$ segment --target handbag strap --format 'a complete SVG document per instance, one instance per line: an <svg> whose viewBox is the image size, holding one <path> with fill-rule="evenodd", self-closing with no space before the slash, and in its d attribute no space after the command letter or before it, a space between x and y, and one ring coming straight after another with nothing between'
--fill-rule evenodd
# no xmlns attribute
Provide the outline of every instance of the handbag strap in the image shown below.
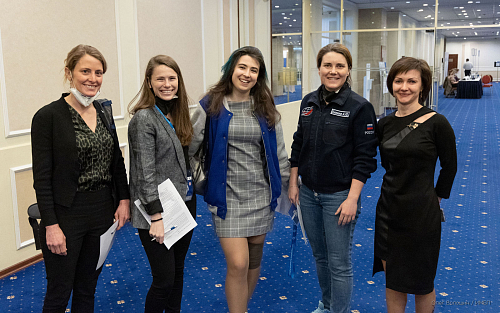
<svg viewBox="0 0 500 313"><path fill-rule="evenodd" d="M436 112L430 112L426 114L419 117L414 120L400 131L400 132L396 134L384 142L383 145L388 147L392 146L394 147L398 145L411 131L415 129L421 124L428 120L428 119L436 114Z"/></svg>

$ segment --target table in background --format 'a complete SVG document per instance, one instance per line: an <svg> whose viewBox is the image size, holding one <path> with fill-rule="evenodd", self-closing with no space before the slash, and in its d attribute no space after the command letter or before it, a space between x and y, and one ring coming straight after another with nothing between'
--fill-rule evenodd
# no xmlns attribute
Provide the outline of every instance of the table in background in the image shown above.
<svg viewBox="0 0 500 313"><path fill-rule="evenodd" d="M478 99L482 97L483 93L482 83L479 77L478 79L470 80L461 80L458 82L456 99L457 98L461 98Z"/></svg>

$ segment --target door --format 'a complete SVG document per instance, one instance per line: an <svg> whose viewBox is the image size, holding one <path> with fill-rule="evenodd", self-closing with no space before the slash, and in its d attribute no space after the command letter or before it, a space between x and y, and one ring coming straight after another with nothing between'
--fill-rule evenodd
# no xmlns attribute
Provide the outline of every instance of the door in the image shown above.
<svg viewBox="0 0 500 313"><path fill-rule="evenodd" d="M458 68L458 54L449 54L448 65L448 71L455 68ZM447 75L450 73L444 73Z"/></svg>

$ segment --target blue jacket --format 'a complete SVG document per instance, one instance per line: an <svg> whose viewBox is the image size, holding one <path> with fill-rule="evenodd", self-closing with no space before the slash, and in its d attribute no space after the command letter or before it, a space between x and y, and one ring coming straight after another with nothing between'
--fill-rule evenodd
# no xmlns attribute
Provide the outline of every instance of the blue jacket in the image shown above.
<svg viewBox="0 0 500 313"><path fill-rule="evenodd" d="M224 220L227 212L226 194L228 137L229 124L233 114L223 107L219 115L210 117L208 133L208 147L205 162L208 173L207 181L204 199L210 205L217 207L217 215ZM262 137L265 150L271 190L271 201L270 205L272 210L276 209L278 199L281 194L282 186L282 176L280 172L280 159L283 156L278 157L278 148L276 132L276 128L280 125L270 128L265 118L257 116L262 132ZM208 95L206 96L199 102L206 113L209 105ZM282 141L284 139L278 138Z"/></svg>

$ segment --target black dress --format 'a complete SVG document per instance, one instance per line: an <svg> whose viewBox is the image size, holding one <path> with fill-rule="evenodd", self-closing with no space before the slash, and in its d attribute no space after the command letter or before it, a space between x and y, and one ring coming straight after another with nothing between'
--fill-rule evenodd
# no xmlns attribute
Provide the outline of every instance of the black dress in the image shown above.
<svg viewBox="0 0 500 313"><path fill-rule="evenodd" d="M451 126L444 116L436 114L403 136L401 130L410 129L409 125L417 118L433 111L424 106L414 113L404 117L396 117L394 113L380 120L377 131L379 139L382 165L386 170L376 211L374 257L373 274L383 270L381 260L386 260L386 287L400 292L414 294L427 294L433 291L440 247L441 225L441 215L438 197L445 198L449 197L457 167L455 136ZM434 175L438 156L441 164L441 169L437 183L434 188Z"/></svg>

